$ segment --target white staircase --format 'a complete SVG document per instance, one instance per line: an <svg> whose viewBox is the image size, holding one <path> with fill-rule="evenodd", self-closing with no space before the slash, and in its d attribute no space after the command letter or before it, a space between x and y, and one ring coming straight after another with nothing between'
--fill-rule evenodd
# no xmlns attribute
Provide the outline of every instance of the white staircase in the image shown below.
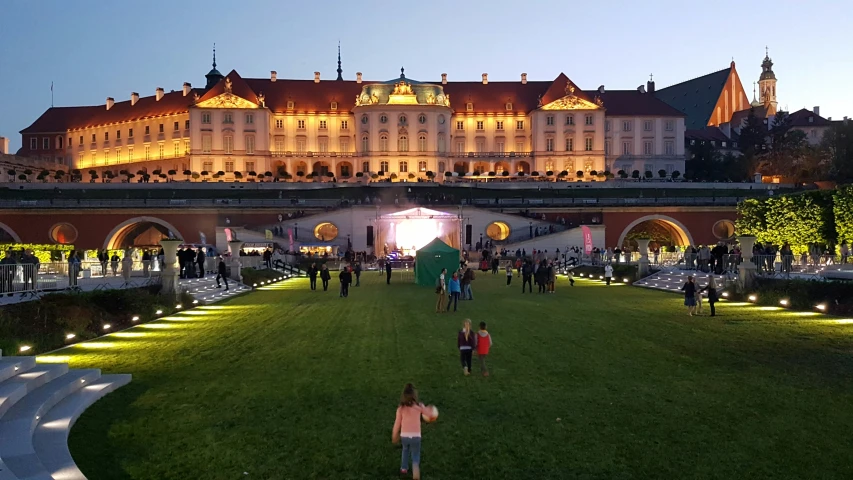
<svg viewBox="0 0 853 480"><path fill-rule="evenodd" d="M85 480L85 476L77 468L68 450L67 441L71 427L86 408L108 393L130 382L131 375L102 375L97 369L70 370L66 364L36 364L35 357L0 357L0 480Z"/></svg>
<svg viewBox="0 0 853 480"><path fill-rule="evenodd" d="M670 270L663 270L642 279L634 282L632 286L635 286L673 292L681 292L681 288L686 282L688 276L693 276L696 284L699 288L704 287L707 283L707 273L685 270L672 269ZM726 283L725 277L715 275L718 295L725 296L723 290ZM707 291L702 294L707 297Z"/></svg>
<svg viewBox="0 0 853 480"><path fill-rule="evenodd" d="M207 305L215 303L252 290L255 287L251 285L245 285L234 280L229 279L228 284L229 288L225 291L225 283L221 282L221 287L217 289L217 284L214 276L210 275L202 278L186 279L180 280L180 287L192 296L200 305ZM275 270L281 280L288 279L295 275Z"/></svg>

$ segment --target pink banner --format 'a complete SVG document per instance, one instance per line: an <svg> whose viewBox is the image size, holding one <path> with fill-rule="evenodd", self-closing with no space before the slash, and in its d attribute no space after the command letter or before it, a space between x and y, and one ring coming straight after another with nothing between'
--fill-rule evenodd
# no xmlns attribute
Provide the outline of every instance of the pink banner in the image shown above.
<svg viewBox="0 0 853 480"><path fill-rule="evenodd" d="M289 247L289 251L292 252L294 251L294 243L293 230L289 228L288 231Z"/></svg>
<svg viewBox="0 0 853 480"><path fill-rule="evenodd" d="M593 247L592 237L591 230L586 225L581 227L582 230L584 246L584 253L588 255L592 253Z"/></svg>

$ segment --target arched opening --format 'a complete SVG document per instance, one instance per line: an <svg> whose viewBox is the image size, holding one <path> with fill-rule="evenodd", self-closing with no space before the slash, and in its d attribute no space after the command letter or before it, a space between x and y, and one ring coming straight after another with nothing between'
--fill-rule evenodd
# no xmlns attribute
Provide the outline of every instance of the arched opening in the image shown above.
<svg viewBox="0 0 853 480"><path fill-rule="evenodd" d="M684 225L670 217L659 215L648 215L631 222L623 231L617 244L622 249L629 247L632 251L636 251L638 247L637 238L651 238L650 248L660 248L665 251L675 247L682 247L693 244L692 236Z"/></svg>
<svg viewBox="0 0 853 480"><path fill-rule="evenodd" d="M138 248L148 247L159 248L160 240L168 238L184 238L174 226L169 223L154 217L136 217L121 223L108 234L104 243L104 249L117 250L131 247Z"/></svg>
<svg viewBox="0 0 853 480"><path fill-rule="evenodd" d="M0 243L21 243L21 240L18 234L7 225L3 223L0 223Z"/></svg>
<svg viewBox="0 0 853 480"><path fill-rule="evenodd" d="M337 166L337 178L351 178L353 175L353 166L351 162L345 161L340 161Z"/></svg>
<svg viewBox="0 0 853 480"><path fill-rule="evenodd" d="M308 166L306 162L302 161L301 161L296 164L294 174L295 175L299 176L300 171L301 172L303 176L311 172L308 170Z"/></svg>
<svg viewBox="0 0 853 480"><path fill-rule="evenodd" d="M731 240L735 235L735 224L730 220L725 219L720 221L716 222L712 228L712 232L716 239L723 241Z"/></svg>
<svg viewBox="0 0 853 480"><path fill-rule="evenodd" d="M66 245L74 243L78 236L78 232L76 228L69 223L57 223L49 229L49 236L54 243Z"/></svg>
<svg viewBox="0 0 853 480"><path fill-rule="evenodd" d="M463 175L467 173L468 173L468 169L469 163L467 162L455 162L453 166L453 172L460 174L458 175Z"/></svg>
<svg viewBox="0 0 853 480"><path fill-rule="evenodd" d="M502 241L507 239L511 233L511 229L508 224L503 222L497 221L489 224L486 229L486 235L493 240L498 241Z"/></svg>
<svg viewBox="0 0 853 480"><path fill-rule="evenodd" d="M313 164L311 172L322 177L326 177L329 172L331 171L331 167L329 163L324 161L318 161Z"/></svg>
<svg viewBox="0 0 853 480"><path fill-rule="evenodd" d="M516 172L522 172L526 174L528 174L531 172L530 165L527 161L518 161L516 167Z"/></svg>
<svg viewBox="0 0 853 480"><path fill-rule="evenodd" d="M490 171L490 167L488 163L486 162L476 162L473 167L473 172L475 172L481 175L485 175L486 174Z"/></svg>
<svg viewBox="0 0 853 480"><path fill-rule="evenodd" d="M504 171L505 172L510 172L511 168L509 163L505 161L500 161L495 163L495 171L497 175L502 175Z"/></svg>
<svg viewBox="0 0 853 480"><path fill-rule="evenodd" d="M329 222L324 222L315 226L313 233L316 238L321 241L330 241L335 239L338 235L338 228L333 224Z"/></svg>

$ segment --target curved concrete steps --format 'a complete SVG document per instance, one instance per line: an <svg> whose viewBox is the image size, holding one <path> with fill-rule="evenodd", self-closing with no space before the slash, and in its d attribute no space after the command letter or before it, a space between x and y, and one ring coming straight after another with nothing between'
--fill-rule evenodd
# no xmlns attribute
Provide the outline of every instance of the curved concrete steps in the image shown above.
<svg viewBox="0 0 853 480"><path fill-rule="evenodd" d="M102 375L97 369L70 370L66 364L36 364L34 357L2 357L0 361L0 438L0 480L42 480L81 479L85 478L75 466L67 447L67 440L71 427L83 411L104 395L130 382L130 375Z"/></svg>

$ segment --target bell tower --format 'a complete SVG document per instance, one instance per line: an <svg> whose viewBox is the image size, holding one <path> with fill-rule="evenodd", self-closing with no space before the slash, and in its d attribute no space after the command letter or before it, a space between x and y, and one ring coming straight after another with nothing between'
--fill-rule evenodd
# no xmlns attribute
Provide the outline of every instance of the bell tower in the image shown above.
<svg viewBox="0 0 853 480"><path fill-rule="evenodd" d="M762 63L762 72L759 79L759 100L767 109L767 115L775 115L778 103L776 93L776 86L777 80L775 74L772 69L773 63L769 56L769 50L766 46L766 55Z"/></svg>

